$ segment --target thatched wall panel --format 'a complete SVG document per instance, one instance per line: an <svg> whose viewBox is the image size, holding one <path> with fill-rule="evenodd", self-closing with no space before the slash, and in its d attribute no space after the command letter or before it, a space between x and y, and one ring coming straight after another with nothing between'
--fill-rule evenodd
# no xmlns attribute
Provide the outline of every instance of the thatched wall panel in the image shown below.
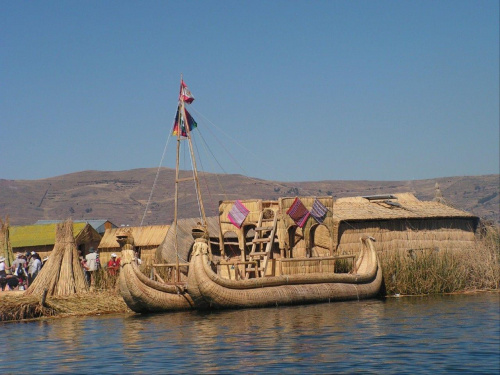
<svg viewBox="0 0 500 375"><path fill-rule="evenodd" d="M317 261L310 260L306 261L286 262L279 262L279 266L281 267L281 274L290 275L304 274L311 273L327 273L334 272L335 260L329 260Z"/></svg>
<svg viewBox="0 0 500 375"><path fill-rule="evenodd" d="M155 253L155 262L161 262L172 263L176 261L175 234L177 231L178 254L181 262L187 262L188 260L190 251L194 243L194 240L192 236L192 229L197 226L200 220L199 218L192 218L188 219L178 219L178 229L176 232L174 225L170 226L168 232ZM218 242L219 236L219 228L218 217L207 217L207 224L211 242L214 237Z"/></svg>
<svg viewBox="0 0 500 375"><path fill-rule="evenodd" d="M219 216L221 240L225 237L225 233L232 232L236 233L238 238L239 246L242 250L245 246L245 231L247 231L249 226L255 226L258 222L262 208L262 199L249 199L240 201L250 212L242 223L241 228L236 227L228 218L228 215L236 201L221 201L219 204Z"/></svg>

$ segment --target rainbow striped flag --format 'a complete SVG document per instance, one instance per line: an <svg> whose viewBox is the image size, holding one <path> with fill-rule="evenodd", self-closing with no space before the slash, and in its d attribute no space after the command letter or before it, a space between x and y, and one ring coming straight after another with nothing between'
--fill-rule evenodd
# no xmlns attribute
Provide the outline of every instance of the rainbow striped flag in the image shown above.
<svg viewBox="0 0 500 375"><path fill-rule="evenodd" d="M176 114L174 126L172 134L174 135L178 135L179 129L181 129L181 136L186 137L187 137L187 134L185 125L184 116L180 116L179 113L179 106ZM190 133L193 129L197 127L197 123L187 110L184 109L185 113L186 113L187 121L189 128Z"/></svg>

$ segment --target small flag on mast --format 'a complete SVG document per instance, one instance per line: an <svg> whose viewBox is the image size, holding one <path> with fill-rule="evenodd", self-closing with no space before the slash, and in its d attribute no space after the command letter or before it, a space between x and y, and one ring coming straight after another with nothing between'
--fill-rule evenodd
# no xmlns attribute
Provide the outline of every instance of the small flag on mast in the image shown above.
<svg viewBox="0 0 500 375"><path fill-rule="evenodd" d="M184 101L185 103L190 104L193 102L195 98L194 97L191 93L186 84L185 84L183 80L181 80L180 92L179 99Z"/></svg>
<svg viewBox="0 0 500 375"><path fill-rule="evenodd" d="M187 137L187 134L185 124L184 116L179 114L179 106L176 114L174 126L172 134L174 135L178 135L180 128L181 134L181 136L186 137ZM193 117L190 115L188 111L184 109L187 118L187 122L189 127L189 131L191 131L198 126L197 125L197 124Z"/></svg>

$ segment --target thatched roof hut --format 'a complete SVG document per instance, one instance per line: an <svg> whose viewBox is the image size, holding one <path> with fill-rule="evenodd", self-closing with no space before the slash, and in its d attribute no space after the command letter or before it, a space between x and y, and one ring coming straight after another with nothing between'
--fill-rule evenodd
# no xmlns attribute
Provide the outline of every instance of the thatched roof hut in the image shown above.
<svg viewBox="0 0 500 375"><path fill-rule="evenodd" d="M357 247L360 234L366 233L372 236L377 240L376 245L377 250L412 249L440 249L447 248L454 249L470 245L475 238L475 233L479 222L479 218L464 211L459 210L436 201L420 201L411 193L393 194L394 199L378 199L371 197L342 198L335 201L333 205L333 214L335 221L335 227L333 241L340 252L349 252Z"/></svg>
<svg viewBox="0 0 500 375"><path fill-rule="evenodd" d="M38 253L42 258L50 255L56 241L56 223L51 224L19 226L12 226L10 229L10 237L13 253L19 252L24 253L34 251ZM84 256L90 247L96 248L102 238L93 227L84 222L80 223L74 222L72 225L73 229L73 233L76 245Z"/></svg>
<svg viewBox="0 0 500 375"><path fill-rule="evenodd" d="M121 251L120 246L116 240L116 236L122 232L126 231L133 236L135 246L140 255L142 262L146 264L153 262L156 250L164 240L170 225L153 225L151 226L127 227L123 227L108 229L106 230L102 239L98 246L101 262L103 264L107 263L111 257L112 253L118 253Z"/></svg>

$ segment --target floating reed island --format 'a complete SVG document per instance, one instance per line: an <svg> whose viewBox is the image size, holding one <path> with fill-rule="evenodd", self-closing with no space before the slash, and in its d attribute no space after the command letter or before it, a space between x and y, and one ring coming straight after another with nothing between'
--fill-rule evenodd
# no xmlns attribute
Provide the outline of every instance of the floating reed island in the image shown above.
<svg viewBox="0 0 500 375"><path fill-rule="evenodd" d="M280 272L300 275L305 266L283 261L291 256L301 257L309 251L309 264L316 258L340 256L332 262L330 258L321 266L324 271L347 272L353 260L341 257L355 254L360 245L354 242L367 232L376 240L374 244L383 276L380 296L456 293L487 290L499 292L500 286L500 231L497 225L476 222L473 216L460 216L457 212L433 203L421 206L409 196L403 195L396 202L407 209L406 214L400 209L383 214L390 204L371 200L353 199L338 200L330 213L326 215L323 225L296 227L285 217L281 226L277 225L276 247L271 247L267 266L270 270L281 259ZM0 293L0 321L10 321L48 317L132 312L125 302L116 282L105 270L98 270L92 288L85 283L83 270L78 261L71 220L57 226L56 243L49 259L27 291L15 291ZM248 270L249 254L246 245L254 238L255 229L251 224L259 218L257 214L272 203L258 201L252 202L243 201L251 210L240 229L236 229L227 218L232 202L221 202L220 218L208 218L213 262L223 277L233 281L257 270ZM133 267L152 285L165 284L173 278L187 279L195 241L191 231L197 220L179 220L180 267L179 273L175 273L175 253L170 229L156 254L156 263ZM270 276L270 272L262 270L260 279L264 280ZM121 271L131 266L124 261ZM393 216L399 211L399 217L386 218L389 213ZM303 198L306 206L313 202ZM283 208L288 209L287 202L282 202Z"/></svg>
<svg viewBox="0 0 500 375"><path fill-rule="evenodd" d="M359 281L364 279L359 272L358 261L367 255L360 249L360 240L367 237L371 240L364 244L374 248L383 277L380 290L381 295L409 295L499 289L499 236L497 227L480 225L479 218L438 201L420 201L411 193L396 194L334 199L330 197L285 197L275 201L253 199L219 202L219 217L207 218L206 224L196 227L193 220L179 220L176 229L177 237L174 242L170 228L165 240L157 252L158 264L153 264L146 276L133 261L131 251L123 247L122 255L130 253L123 265L128 270L120 275L121 292L128 306L134 311L142 313L191 309L271 306L375 297L373 290L365 294L357 292L376 280ZM348 287L340 283L351 284L354 292L348 295L335 292L330 288ZM208 247L205 251L196 251L201 236ZM134 241L124 232L129 247ZM324 287L332 292L328 295L318 290ZM355 280L349 281L354 274Z"/></svg>

